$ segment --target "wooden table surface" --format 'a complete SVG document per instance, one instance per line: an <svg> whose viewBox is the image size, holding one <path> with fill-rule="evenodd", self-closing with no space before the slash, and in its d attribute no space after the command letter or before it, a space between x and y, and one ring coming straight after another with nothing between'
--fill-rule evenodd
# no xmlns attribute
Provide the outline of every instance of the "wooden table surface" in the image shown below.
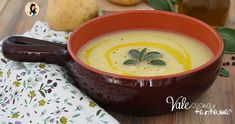
<svg viewBox="0 0 235 124"><path fill-rule="evenodd" d="M143 117L139 117L124 115L109 111L115 118L123 124L159 124L157 123L164 124L235 124L235 66L233 67L225 67L230 71L231 75L229 78L219 77L217 79L213 85L205 94L195 101L197 103L208 103L215 104L217 109L232 109L232 114L224 116L214 115L199 115L195 114L194 109L190 109L183 112L183 111L171 114L159 116ZM35 17L28 17L24 11L24 7L29 0L7 0L4 2L2 2L6 0L0 0L0 40L7 36L15 34L21 34L29 30L32 26L36 20L45 21L45 14L47 6L47 0L33 0L39 3L40 9L40 13ZM105 10L114 11L126 10L131 9L151 9L147 4L143 3L136 6L130 7L125 7L117 6L108 2L105 0L99 0L101 8ZM226 26L231 27L235 27L235 0L231 0L231 4L229 17L227 21ZM224 60L229 61L232 55L225 55Z"/></svg>

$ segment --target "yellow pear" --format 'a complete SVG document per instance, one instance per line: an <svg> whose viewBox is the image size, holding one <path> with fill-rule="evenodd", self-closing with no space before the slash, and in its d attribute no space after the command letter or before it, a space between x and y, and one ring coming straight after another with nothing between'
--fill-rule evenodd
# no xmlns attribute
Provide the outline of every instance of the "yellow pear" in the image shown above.
<svg viewBox="0 0 235 124"><path fill-rule="evenodd" d="M112 2L116 4L123 5L134 5L142 1L140 0L109 0Z"/></svg>
<svg viewBox="0 0 235 124"><path fill-rule="evenodd" d="M99 7L98 6L98 1L96 0L48 0L48 7L46 13L46 19L48 24L50 28L54 30L65 31L71 31L86 21L97 16L98 14Z"/></svg>

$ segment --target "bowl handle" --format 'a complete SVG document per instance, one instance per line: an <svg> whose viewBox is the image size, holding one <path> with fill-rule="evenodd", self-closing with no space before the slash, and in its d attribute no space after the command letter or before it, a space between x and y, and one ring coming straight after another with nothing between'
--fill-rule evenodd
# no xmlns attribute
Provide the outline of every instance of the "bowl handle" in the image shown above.
<svg viewBox="0 0 235 124"><path fill-rule="evenodd" d="M3 55L7 58L15 61L26 62L43 62L53 64L57 64L62 66L66 64L64 63L69 60L70 60L70 56L67 50L67 48L66 44L64 44L54 43L42 40L36 39L20 36L12 36L7 38L3 41L2 48Z"/></svg>

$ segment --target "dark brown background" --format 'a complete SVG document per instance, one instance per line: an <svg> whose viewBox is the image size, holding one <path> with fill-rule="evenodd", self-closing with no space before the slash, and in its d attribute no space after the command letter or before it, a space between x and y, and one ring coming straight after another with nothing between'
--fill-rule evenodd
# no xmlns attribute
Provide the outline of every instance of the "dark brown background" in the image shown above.
<svg viewBox="0 0 235 124"><path fill-rule="evenodd" d="M215 104L217 109L231 109L233 114L225 116L209 115L204 116L196 115L193 109L188 110L183 112L179 112L171 114L159 116L145 117L137 117L119 114L114 112L110 112L113 116L123 124L159 124L157 123L166 124L235 124L235 66L225 67L230 71L231 75L230 78L218 77L213 86L200 98L194 102L199 103L208 103ZM40 13L35 17L28 17L24 11L24 7L29 0L0 0L0 40L7 36L15 34L21 34L29 30L32 26L36 20L45 21L45 15L47 4L47 0L34 0L39 3L40 9ZM133 9L149 9L151 8L144 3L131 7L123 7L114 5L110 3L105 0L99 0L101 8L105 10L113 11L117 11ZM231 5L229 17L227 21L226 26L231 27L235 27L235 0L231 0ZM231 55L225 55L224 60L225 61L231 60Z"/></svg>

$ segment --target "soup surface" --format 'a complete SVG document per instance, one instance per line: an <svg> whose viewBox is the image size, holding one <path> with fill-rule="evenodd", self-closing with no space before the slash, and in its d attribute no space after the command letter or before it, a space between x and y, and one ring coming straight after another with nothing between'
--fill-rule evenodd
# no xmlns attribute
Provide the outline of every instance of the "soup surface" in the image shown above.
<svg viewBox="0 0 235 124"><path fill-rule="evenodd" d="M104 35L92 40L87 43L78 51L77 56L79 58L85 63L97 69L107 72L115 74L130 76L156 76L173 74L182 72L190 70L204 64L214 57L214 55L210 49L206 45L199 41L190 37L184 35L171 32L160 31L152 30L135 30L129 31L116 32L109 34Z"/></svg>

